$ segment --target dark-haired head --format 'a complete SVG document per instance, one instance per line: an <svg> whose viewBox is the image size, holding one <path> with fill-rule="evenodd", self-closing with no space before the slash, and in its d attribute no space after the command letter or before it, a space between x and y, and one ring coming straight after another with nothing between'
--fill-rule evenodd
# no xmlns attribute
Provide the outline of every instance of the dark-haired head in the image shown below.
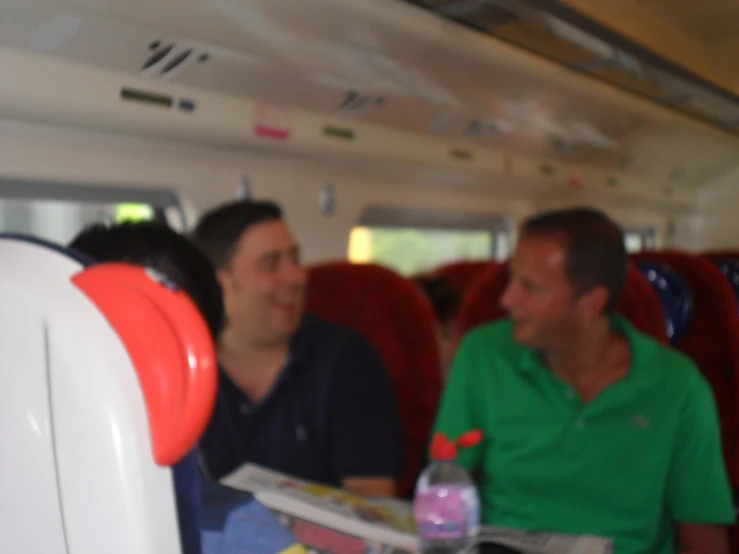
<svg viewBox="0 0 739 554"><path fill-rule="evenodd" d="M214 338L220 336L224 323L224 311L221 290L211 263L190 240L162 223L154 222L126 223L110 226L98 224L87 228L71 241L69 247L85 254L100 262L124 262L153 268L163 274L188 294L202 314Z"/></svg>
<svg viewBox="0 0 739 554"><path fill-rule="evenodd" d="M437 320L439 324L446 325L453 322L457 315L461 302L461 295L444 277L429 275L419 275L412 280L421 288L430 302Z"/></svg>
<svg viewBox="0 0 739 554"><path fill-rule="evenodd" d="M262 223L280 221L284 218L281 209L275 202L244 200L222 205L204 214L198 223L193 233L193 239L208 257L216 268L221 269L228 266L236 250L239 240L246 231Z"/></svg>
<svg viewBox="0 0 739 554"><path fill-rule="evenodd" d="M415 278L415 283L422 289L429 300L436 317L440 354L441 369L442 377L446 378L453 357L457 327L457 317L461 302L461 294L443 276L423 275Z"/></svg>
<svg viewBox="0 0 739 554"><path fill-rule="evenodd" d="M228 350L229 344L241 350L246 344L255 347L284 347L297 329L303 314L306 273L300 262L299 249L287 225L283 220L281 209L274 202L249 200L230 203L213 209L202 217L193 234L194 241L209 258L215 267L223 291L228 323L221 345Z"/></svg>
<svg viewBox="0 0 739 554"><path fill-rule="evenodd" d="M614 312L626 281L628 258L624 243L623 233L619 226L601 211L586 206L541 213L522 223L516 251L509 264L511 280L500 301L509 312L514 323L514 333L521 342L543 346L543 342L560 342L565 335L575 335L598 319L606 317Z"/></svg>

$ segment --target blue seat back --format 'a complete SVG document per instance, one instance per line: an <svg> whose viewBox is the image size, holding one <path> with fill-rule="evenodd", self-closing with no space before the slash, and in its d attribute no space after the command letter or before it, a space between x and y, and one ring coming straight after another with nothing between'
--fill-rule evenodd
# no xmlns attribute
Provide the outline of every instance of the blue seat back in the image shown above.
<svg viewBox="0 0 739 554"><path fill-rule="evenodd" d="M682 278L674 271L664 264L643 260L639 260L634 263L640 271L650 283L658 294L664 315L666 332L670 344L675 344L682 338L689 327L692 319L693 309L693 300L691 290Z"/></svg>
<svg viewBox="0 0 739 554"><path fill-rule="evenodd" d="M188 455L172 467L173 478L182 550L182 554L201 554L202 550L201 539L202 505L201 479L199 469L198 447L196 446Z"/></svg>
<svg viewBox="0 0 739 554"><path fill-rule="evenodd" d="M723 258L718 258L713 260L714 263L732 286L737 302L739 306L739 260Z"/></svg>
<svg viewBox="0 0 739 554"><path fill-rule="evenodd" d="M202 554L277 554L289 552L305 552L301 549L296 550L297 541L290 531L283 525L278 516L254 498L251 494L230 488L213 481L203 480L202 485L203 510L202 519Z"/></svg>

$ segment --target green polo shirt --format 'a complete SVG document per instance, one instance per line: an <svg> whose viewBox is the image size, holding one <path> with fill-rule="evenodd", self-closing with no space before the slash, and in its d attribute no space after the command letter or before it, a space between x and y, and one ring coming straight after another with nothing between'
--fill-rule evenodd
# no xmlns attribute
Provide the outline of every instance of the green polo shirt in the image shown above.
<svg viewBox="0 0 739 554"><path fill-rule="evenodd" d="M598 397L585 406L573 390L542 364L535 352L514 343L511 322L506 320L483 326L469 333L460 343L442 400L435 429L454 439L467 430L480 429L485 437L476 448L460 451L459 462L467 468L481 470L482 517L485 524L535 531L598 535L614 540L614 554L674 554L674 522L717 524L732 524L734 520L731 492L722 456L717 411L709 385L688 358L637 331L620 316L612 317L612 328L629 340L632 358L628 377L606 388Z"/></svg>

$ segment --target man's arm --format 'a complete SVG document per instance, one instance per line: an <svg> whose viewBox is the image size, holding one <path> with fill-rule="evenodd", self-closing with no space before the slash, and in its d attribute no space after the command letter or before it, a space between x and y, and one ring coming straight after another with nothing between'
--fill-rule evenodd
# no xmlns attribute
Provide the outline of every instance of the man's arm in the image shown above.
<svg viewBox="0 0 739 554"><path fill-rule="evenodd" d="M347 491L351 493L363 496L377 498L387 498L394 497L397 493L397 484L394 479L380 478L345 478L343 481L343 488Z"/></svg>
<svg viewBox="0 0 739 554"><path fill-rule="evenodd" d="M349 341L335 361L329 391L329 416L331 457L345 489L350 492L368 497L391 497L396 494L397 480L402 472L402 444L400 420L393 388L388 374L380 358L368 342L358 337L353 341Z"/></svg>
<svg viewBox="0 0 739 554"><path fill-rule="evenodd" d="M677 534L678 554L728 554L729 551L727 533L725 528L717 526L696 524L679 524L677 527Z"/></svg>
<svg viewBox="0 0 739 554"><path fill-rule="evenodd" d="M682 413L677 432L668 481L667 497L668 509L676 524L676 538L679 554L728 554L727 532L723 527L734 523L734 510L731 490L723 458L717 410L711 389L705 379L696 373L696 377L682 401Z"/></svg>

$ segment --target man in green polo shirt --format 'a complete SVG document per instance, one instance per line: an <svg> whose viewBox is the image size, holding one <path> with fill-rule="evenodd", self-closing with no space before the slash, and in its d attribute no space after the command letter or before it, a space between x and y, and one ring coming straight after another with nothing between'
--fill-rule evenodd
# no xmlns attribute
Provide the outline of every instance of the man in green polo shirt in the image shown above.
<svg viewBox="0 0 739 554"><path fill-rule="evenodd" d="M479 472L483 517L485 524L535 531L596 535L614 540L614 554L727 554L726 526L734 522L731 494L721 451L717 412L710 387L688 358L641 333L613 312L626 278L628 259L621 230L601 212L579 208L536 215L522 226L516 251L509 263L511 279L499 302L510 312L508 319L479 327L465 336L458 348L440 408L436 429L452 439L471 429L481 429L485 438L479 446L459 453L459 462Z"/></svg>

